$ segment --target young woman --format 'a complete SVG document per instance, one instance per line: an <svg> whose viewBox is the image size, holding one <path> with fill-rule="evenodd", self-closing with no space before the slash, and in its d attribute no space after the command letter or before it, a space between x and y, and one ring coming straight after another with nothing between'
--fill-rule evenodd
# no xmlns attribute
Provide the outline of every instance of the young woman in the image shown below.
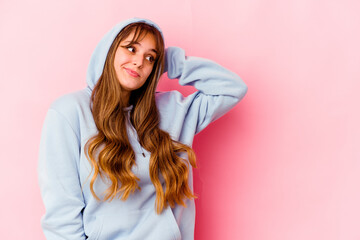
<svg viewBox="0 0 360 240"><path fill-rule="evenodd" d="M38 170L40 187L46 212L41 221L46 238L52 240L60 239L147 240L194 239L195 209L191 167L195 167L195 156L191 147L194 135L202 130L210 123L224 114L239 102L247 92L247 87L237 75L212 61L195 57L187 57L181 48L171 47L165 49L162 32L154 22L146 19L132 18L118 24L106 34L97 46L91 58L87 73L87 88L61 97L52 103L47 113L43 127L40 145ZM160 77L165 71L170 79L178 79L180 85L193 85L198 91L185 98L178 91L156 92L156 87Z"/></svg>

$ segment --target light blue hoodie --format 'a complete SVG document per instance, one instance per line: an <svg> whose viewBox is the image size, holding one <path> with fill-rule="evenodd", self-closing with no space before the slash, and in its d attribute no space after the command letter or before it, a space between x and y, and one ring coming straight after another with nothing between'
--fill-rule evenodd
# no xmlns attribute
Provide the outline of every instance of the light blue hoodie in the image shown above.
<svg viewBox="0 0 360 240"><path fill-rule="evenodd" d="M136 165L132 170L141 179L139 183L142 191L137 191L125 201L116 198L110 202L99 202L91 195L89 184L91 177L87 178L91 170L91 166L84 154L84 145L91 136L95 135L97 131L90 108L90 97L93 89L103 70L104 63L109 49L116 35L127 25L133 22L142 21L154 26L161 31L155 23L146 19L132 18L118 24L104 36L97 46L91 58L87 72L87 88L60 97L52 103L47 113L42 130L39 152L38 175L41 192L46 212L40 221L46 238L50 240L66 239L70 240L93 239L108 240L165 240L178 239L189 240L194 239L195 213L195 207L194 200L186 200L187 207L180 206L168 207L159 216L155 211L155 204L156 192L149 175L149 152L142 148L138 141L136 132L132 126L128 123L128 133L131 144L136 155ZM166 51L165 63L168 79L178 79L180 85L190 85L199 90L185 98L178 91L162 92L156 92L156 102L160 116L160 128L168 132L172 138L191 146L194 136L212 122L220 117L232 108L243 98L247 91L247 87L239 76L212 61L196 57L187 57L183 49L176 47L168 47ZM95 192L100 196L108 187L106 180L97 177L94 187ZM189 184L193 190L192 168L190 169ZM132 107L124 109L129 115Z"/></svg>

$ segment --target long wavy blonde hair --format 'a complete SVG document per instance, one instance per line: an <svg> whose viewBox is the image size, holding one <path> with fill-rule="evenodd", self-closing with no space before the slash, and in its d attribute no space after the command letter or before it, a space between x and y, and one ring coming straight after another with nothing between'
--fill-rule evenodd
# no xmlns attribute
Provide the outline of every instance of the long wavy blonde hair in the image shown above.
<svg viewBox="0 0 360 240"><path fill-rule="evenodd" d="M171 139L169 134L159 128L159 115L155 101L155 94L157 83L161 74L164 70L164 42L160 32L155 28L147 24L138 22L127 25L117 36L111 46L106 59L103 72L93 90L91 97L91 109L98 133L89 139L85 145L85 152L94 173L90 182L90 189L93 196L100 201L94 190L94 182L99 174L101 178L106 177L111 181L103 201L112 201L116 196L125 201L135 190L141 190L138 184L139 178L130 170L135 163L135 154L130 144L127 133L126 116L124 110L125 106L121 99L121 87L113 65L115 54L120 42L134 31L133 43L147 34L151 34L156 38L157 57L152 71L144 85L140 88L131 92L129 103L134 106L130 116L130 120L137 132L139 141L142 147L151 153L149 166L150 178L156 189L156 200L155 205L156 211L159 215L169 204L172 208L177 204L186 206L184 199L196 198L188 184L189 172L189 163L196 168L195 154L191 147ZM164 187L160 181L160 174L164 180ZM186 153L187 158L181 158Z"/></svg>

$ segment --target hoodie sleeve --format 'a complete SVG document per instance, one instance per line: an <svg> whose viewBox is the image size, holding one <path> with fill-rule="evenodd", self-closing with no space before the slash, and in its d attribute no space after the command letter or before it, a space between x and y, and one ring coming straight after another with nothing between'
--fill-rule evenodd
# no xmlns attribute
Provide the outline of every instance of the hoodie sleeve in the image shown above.
<svg viewBox="0 0 360 240"><path fill-rule="evenodd" d="M167 47L165 55L165 71L170 79L179 79L179 84L194 86L198 91L190 95L183 101L183 107L187 108L187 123L195 126L195 134L204 129L208 124L222 116L238 103L245 95L248 89L246 85L238 75L233 72L210 60L202 58L186 56L184 50L178 47Z"/></svg>
<svg viewBox="0 0 360 240"><path fill-rule="evenodd" d="M39 152L38 173L38 179L42 197L46 211L45 215L41 218L41 223L46 239L51 240L61 240L59 239L76 240L85 239L82 220L82 210L84 207L84 202L79 179L78 168L80 145L79 139L71 126L65 117L55 110L50 108L47 113L44 123L41 136Z"/></svg>

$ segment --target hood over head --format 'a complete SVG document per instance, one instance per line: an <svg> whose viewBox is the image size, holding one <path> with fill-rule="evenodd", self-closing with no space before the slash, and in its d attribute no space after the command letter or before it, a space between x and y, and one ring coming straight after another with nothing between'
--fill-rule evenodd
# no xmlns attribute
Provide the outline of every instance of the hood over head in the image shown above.
<svg viewBox="0 0 360 240"><path fill-rule="evenodd" d="M116 25L109 31L105 35L100 41L97 45L91 57L88 67L87 71L86 80L88 86L92 91L103 71L105 63L106 58L109 50L114 40L118 34L123 28L132 23L139 22L143 22L152 26L156 28L160 32L162 37L164 38L163 34L160 28L157 24L152 21L148 19L140 18L134 17L136 18L131 18L120 22Z"/></svg>

